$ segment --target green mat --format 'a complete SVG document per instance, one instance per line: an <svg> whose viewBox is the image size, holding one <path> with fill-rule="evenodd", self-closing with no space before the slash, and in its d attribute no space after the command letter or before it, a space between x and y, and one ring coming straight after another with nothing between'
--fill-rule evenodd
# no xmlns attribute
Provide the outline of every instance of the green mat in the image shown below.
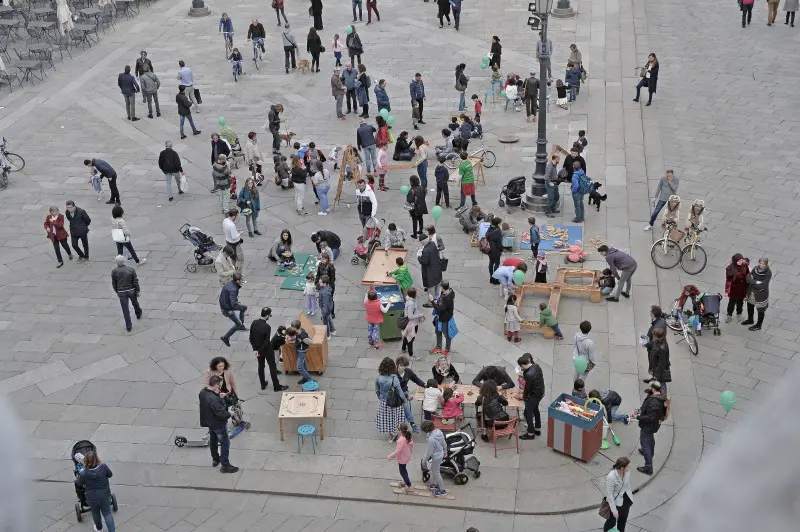
<svg viewBox="0 0 800 532"><path fill-rule="evenodd" d="M301 291L305 289L306 277L307 273L316 273L316 259L312 255L300 253L296 253L295 258L297 263L296 267L289 270L281 271L279 266L274 276L286 277L280 287L281 289Z"/></svg>
<svg viewBox="0 0 800 532"><path fill-rule="evenodd" d="M287 277L281 285L280 289L301 291L304 290L306 281L305 277L297 276Z"/></svg>
<svg viewBox="0 0 800 532"><path fill-rule="evenodd" d="M302 274L303 278L307 272L303 272L307 263L311 257L311 255L302 253L295 253L296 268L282 271L279 266L276 267L275 276L287 277L298 276ZM315 263L315 260L311 261Z"/></svg>

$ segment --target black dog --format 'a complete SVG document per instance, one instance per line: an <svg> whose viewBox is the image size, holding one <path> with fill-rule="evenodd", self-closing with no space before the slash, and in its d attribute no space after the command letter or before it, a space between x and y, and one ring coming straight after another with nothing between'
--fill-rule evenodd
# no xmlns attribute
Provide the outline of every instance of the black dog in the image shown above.
<svg viewBox="0 0 800 532"><path fill-rule="evenodd" d="M603 185L598 182L594 182L594 189L589 195L589 205L595 204L599 213L601 203L607 199L607 195L602 195L598 193L598 189Z"/></svg>

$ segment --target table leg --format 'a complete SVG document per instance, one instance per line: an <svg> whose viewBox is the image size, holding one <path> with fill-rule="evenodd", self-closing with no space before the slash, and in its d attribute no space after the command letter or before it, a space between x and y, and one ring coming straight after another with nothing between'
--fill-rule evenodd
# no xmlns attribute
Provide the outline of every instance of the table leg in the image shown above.
<svg viewBox="0 0 800 532"><path fill-rule="evenodd" d="M327 418L327 404L325 404L323 412L323 416L320 420L320 439L324 441L324 420L326 416Z"/></svg>
<svg viewBox="0 0 800 532"><path fill-rule="evenodd" d="M279 421L280 429L280 440L283 441L284 441L284 420L282 417Z"/></svg>

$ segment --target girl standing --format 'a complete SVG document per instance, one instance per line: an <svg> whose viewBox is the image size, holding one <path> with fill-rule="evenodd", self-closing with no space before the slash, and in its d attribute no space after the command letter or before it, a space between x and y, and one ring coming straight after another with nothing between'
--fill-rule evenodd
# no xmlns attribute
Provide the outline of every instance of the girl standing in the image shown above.
<svg viewBox="0 0 800 532"><path fill-rule="evenodd" d="M238 205L243 213L245 209L250 209L250 214L245 215L246 224L248 231L249 237L253 238L256 235L263 234L258 230L257 221L260 209L260 204L259 193L254 180L251 176L246 181L244 186L239 193L238 198Z"/></svg>
<svg viewBox="0 0 800 532"><path fill-rule="evenodd" d="M727 309L726 323L731 322L734 309L736 309L737 317L737 321L741 321L744 300L747 294L748 283L747 282L747 277L749 273L749 260L738 253L732 256L731 262L726 267L725 295L729 298Z"/></svg>
<svg viewBox="0 0 800 532"><path fill-rule="evenodd" d="M73 260L73 256L67 240L69 235L64 228L64 215L60 213L57 207L51 206L49 209L49 213L44 222L44 228L53 245L58 263L56 268L61 268L64 264L61 252L61 246L68 253L69 260Z"/></svg>
<svg viewBox="0 0 800 532"><path fill-rule="evenodd" d="M417 293L417 288L411 287L406 291L404 315L409 319L408 324L403 331L403 340L401 350L403 352L408 352L409 357L414 358L414 353L413 348L414 342L419 326L424 319L424 315L420 311L416 301Z"/></svg>
<svg viewBox="0 0 800 532"><path fill-rule="evenodd" d="M306 282L304 290L306 314L310 317L314 315L317 307L316 302L316 287L314 274L310 272L306 276Z"/></svg>
<svg viewBox="0 0 800 532"><path fill-rule="evenodd" d="M102 530L101 513L109 532L115 532L115 526L111 506L111 492L108 478L112 478L113 474L107 465L102 463L95 451L88 451L83 460L84 466L74 481L77 486L85 488L86 500L91 509L94 525L94 530Z"/></svg>
<svg viewBox="0 0 800 532"><path fill-rule="evenodd" d="M127 227L126 223L122 217L124 213L122 206L118 204L112 208L112 237L116 244L118 256L123 254L123 248L128 250L133 260L139 265L145 263L147 259L139 259L134 249L130 240L130 233Z"/></svg>
<svg viewBox="0 0 800 532"><path fill-rule="evenodd" d="M340 37L338 33L333 36L334 38L332 44L332 48L334 56L336 61L335 66L341 68L342 65L341 60L342 55L341 48Z"/></svg>
<svg viewBox="0 0 800 532"><path fill-rule="evenodd" d="M383 346L380 342L380 325L384 320L383 314L387 313L391 303L382 304L378 298L378 294L373 290L369 290L365 298L366 319L368 324L368 333L369 345L380 350Z"/></svg>
<svg viewBox="0 0 800 532"><path fill-rule="evenodd" d="M753 331L761 329L764 318L765 312L768 307L769 299L769 285L772 274L769 266L768 259L765 257L760 259L758 264L750 273L746 278L748 285L746 297L747 301L747 309L748 319L740 324L744 325L750 325L749 330ZM758 321L753 325L753 316L756 309L758 314Z"/></svg>
<svg viewBox="0 0 800 532"><path fill-rule="evenodd" d="M519 334L521 326L521 319L516 304L517 297L513 293L508 297L505 309L505 326L507 339L510 343L514 337L514 342L517 343L521 341Z"/></svg>
<svg viewBox="0 0 800 532"><path fill-rule="evenodd" d="M415 155L413 164L415 164L422 188L427 193L427 177L428 161L427 144L422 136L416 136L414 139L414 149Z"/></svg>
<svg viewBox="0 0 800 532"><path fill-rule="evenodd" d="M320 207L320 211L318 215L323 216L327 216L328 204L328 193L330 189L330 172L324 168L324 165L322 161L317 161L315 168L316 172L312 177L312 182L316 188L316 192L319 199Z"/></svg>
<svg viewBox="0 0 800 532"><path fill-rule="evenodd" d="M379 402L376 420L376 426L381 433L389 434L389 440L393 440L400 424L405 421L404 410L403 405L392 407L387 405L386 400L390 390L393 389L405 403L406 399L401 388L400 382L396 374L396 366L394 360L386 356L381 362L378 369L379 374L376 378L375 383L375 392Z"/></svg>
<svg viewBox="0 0 800 532"><path fill-rule="evenodd" d="M408 423L400 423L398 426L399 435L397 442L395 451L387 456L387 460L397 459L400 474L405 485L404 489L406 493L413 493L414 489L408 476L407 465L410 461L412 455L414 444Z"/></svg>

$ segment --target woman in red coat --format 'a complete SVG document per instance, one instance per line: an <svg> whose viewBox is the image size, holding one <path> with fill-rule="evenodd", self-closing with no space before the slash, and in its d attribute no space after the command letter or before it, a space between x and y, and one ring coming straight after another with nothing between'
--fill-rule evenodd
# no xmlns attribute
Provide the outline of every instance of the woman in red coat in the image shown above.
<svg viewBox="0 0 800 532"><path fill-rule="evenodd" d="M731 261L726 267L725 295L729 298L727 309L726 323L731 322L734 308L736 307L737 321L741 321L741 317L743 309L743 303L746 296L747 288L747 277L749 273L749 260L738 253L732 257Z"/></svg>
<svg viewBox="0 0 800 532"><path fill-rule="evenodd" d="M47 236L53 244L58 263L57 269L64 265L59 244L67 253L70 261L74 258L67 242L69 235L64 228L65 217L59 211L57 207L51 206L49 209L49 213L44 222L44 226Z"/></svg>

